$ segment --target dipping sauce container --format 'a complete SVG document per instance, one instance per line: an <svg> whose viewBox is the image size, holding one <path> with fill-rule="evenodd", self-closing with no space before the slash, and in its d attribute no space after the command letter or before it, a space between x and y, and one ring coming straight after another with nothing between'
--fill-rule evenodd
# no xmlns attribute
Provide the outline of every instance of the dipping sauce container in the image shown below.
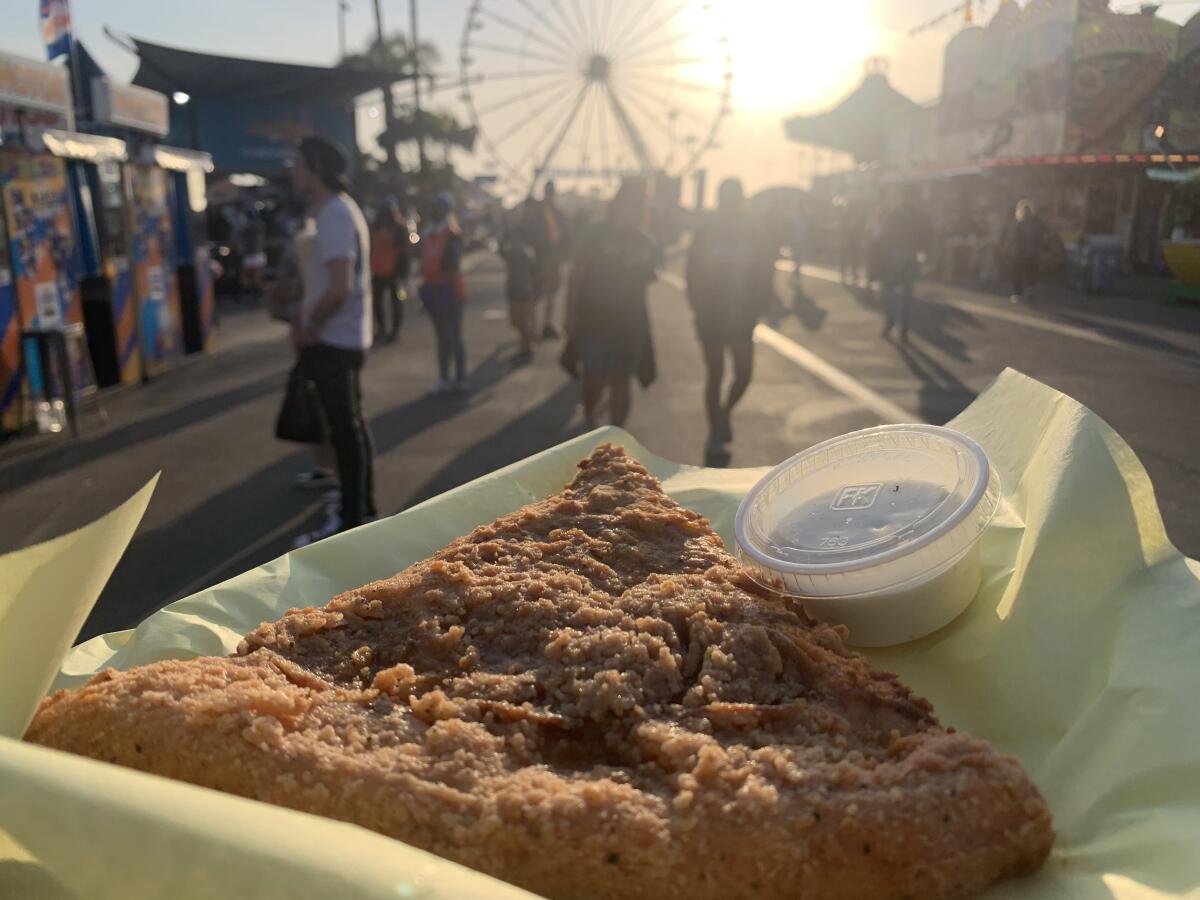
<svg viewBox="0 0 1200 900"><path fill-rule="evenodd" d="M847 625L852 646L885 646L914 640L947 625L970 605L981 583L979 540L994 515L1002 493L1000 480L982 448L970 438L949 428L927 425L890 425L858 431L815 445L775 467L750 490L739 507L735 522L736 554L751 577L767 588L802 600L811 613L824 621Z"/></svg>

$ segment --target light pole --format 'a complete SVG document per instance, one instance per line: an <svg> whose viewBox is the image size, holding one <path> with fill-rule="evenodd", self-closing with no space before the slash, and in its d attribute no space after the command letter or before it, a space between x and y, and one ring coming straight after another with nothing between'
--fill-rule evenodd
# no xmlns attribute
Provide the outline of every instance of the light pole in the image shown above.
<svg viewBox="0 0 1200 900"><path fill-rule="evenodd" d="M426 173L427 163L423 130L420 76L420 49L418 22L417 0L409 0L410 26L410 37L412 48L412 72L414 91L414 123L418 150L419 172L422 176Z"/></svg>
<svg viewBox="0 0 1200 900"><path fill-rule="evenodd" d="M349 3L345 0L337 0L338 10L338 33L339 61L345 59L347 47L346 44L346 13L349 8Z"/></svg>
<svg viewBox="0 0 1200 900"><path fill-rule="evenodd" d="M392 92L392 83L389 77L382 87L385 124L385 132L388 136L384 148L387 158L387 166L393 169L399 168L396 154L395 115ZM385 39L380 0L373 0L373 5L376 29L376 41L381 53L385 45Z"/></svg>

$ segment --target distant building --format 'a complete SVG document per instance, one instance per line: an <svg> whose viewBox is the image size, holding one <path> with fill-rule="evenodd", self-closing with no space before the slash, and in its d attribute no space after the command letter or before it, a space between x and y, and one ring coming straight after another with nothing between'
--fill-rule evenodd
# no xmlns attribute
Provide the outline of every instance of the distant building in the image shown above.
<svg viewBox="0 0 1200 900"><path fill-rule="evenodd" d="M1021 5L1003 0L989 23L964 27L945 47L941 96L934 105L913 105L887 85L881 71L869 71L861 87L829 112L783 123L792 139L853 152L860 170L820 180L819 193L874 193L877 187L903 182L921 184L948 233L984 244L994 243L1018 198L1032 198L1068 250L1097 238L1120 241L1128 260L1140 269L1161 266L1160 240L1178 215L1171 183L1200 168L1200 13L1182 27L1157 15L1157 6L1147 4L1134 13L1110 11L1107 0L1038 0Z"/></svg>

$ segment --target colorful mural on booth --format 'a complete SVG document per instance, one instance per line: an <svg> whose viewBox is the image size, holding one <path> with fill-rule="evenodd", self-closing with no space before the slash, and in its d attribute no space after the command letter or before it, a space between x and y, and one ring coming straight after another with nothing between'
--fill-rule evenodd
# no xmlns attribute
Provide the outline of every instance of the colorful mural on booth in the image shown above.
<svg viewBox="0 0 1200 900"><path fill-rule="evenodd" d="M14 310L5 323L4 302L0 298L0 424L9 431L20 427L15 408L22 386L16 383L20 370L20 333L22 329L45 328L82 321L82 313L74 238L64 163L57 158L14 150L0 150L0 199L4 210Z"/></svg>
<svg viewBox="0 0 1200 900"><path fill-rule="evenodd" d="M121 384L136 384L142 378L142 367L137 327L138 311L133 294L132 274L127 256L117 256L105 262L105 274L111 284L113 316L116 333L116 345Z"/></svg>
<svg viewBox="0 0 1200 900"><path fill-rule="evenodd" d="M216 332L216 318L215 285L210 266L211 262L207 245L195 250L195 267L197 283L197 292L199 300L203 347L205 352L212 351Z"/></svg>
<svg viewBox="0 0 1200 900"><path fill-rule="evenodd" d="M184 352L181 312L173 251L175 246L172 231L167 173L156 167L132 163L128 168L130 187L132 230L131 253L132 282L137 304L142 362L147 373L152 375L172 365Z"/></svg>
<svg viewBox="0 0 1200 900"><path fill-rule="evenodd" d="M15 286L13 282L11 269L7 266L7 254L0 251L0 341L0 426L0 430L8 430L15 426L8 420L20 387L19 370L19 355L20 329ZM0 238L4 237L4 226L0 221Z"/></svg>

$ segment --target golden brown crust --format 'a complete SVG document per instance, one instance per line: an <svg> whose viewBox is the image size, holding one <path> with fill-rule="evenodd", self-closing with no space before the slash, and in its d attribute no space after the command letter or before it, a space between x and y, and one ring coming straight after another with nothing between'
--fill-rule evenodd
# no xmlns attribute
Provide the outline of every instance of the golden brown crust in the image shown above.
<svg viewBox="0 0 1200 900"><path fill-rule="evenodd" d="M607 445L587 459L569 489L481 528L394 577L339 596L325 607L295 610L249 634L234 657L165 662L96 676L83 689L45 699L26 739L96 758L363 825L554 898L927 898L965 897L998 877L1028 873L1043 861L1053 841L1049 811L1015 759L939 726L928 703L845 647L839 630L813 622L743 577L703 518L675 505L642 467Z"/></svg>

